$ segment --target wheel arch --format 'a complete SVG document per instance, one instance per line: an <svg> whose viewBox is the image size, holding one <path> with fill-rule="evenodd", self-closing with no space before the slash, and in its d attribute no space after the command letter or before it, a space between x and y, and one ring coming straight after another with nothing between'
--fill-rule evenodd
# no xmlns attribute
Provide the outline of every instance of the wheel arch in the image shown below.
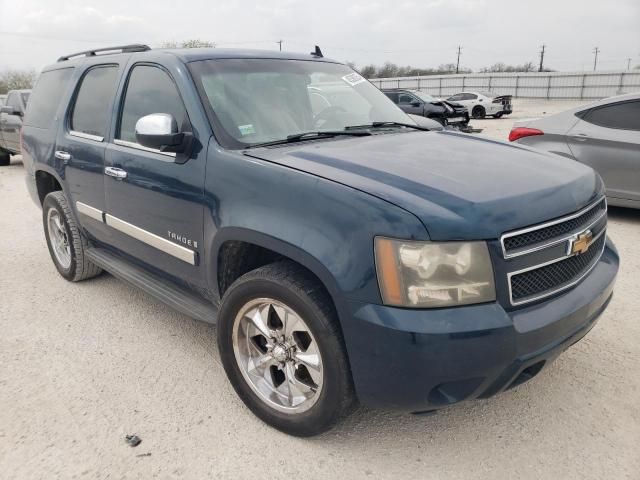
<svg viewBox="0 0 640 480"><path fill-rule="evenodd" d="M34 171L34 177L37 194L41 207L47 194L56 191L62 191L66 193L62 181L55 170L47 168L39 167Z"/></svg>
<svg viewBox="0 0 640 480"><path fill-rule="evenodd" d="M324 287L331 298L339 315L342 308L340 291L337 283L328 269L323 263L299 247L277 238L257 231L242 227L225 227L218 231L209 251L208 268L209 284L214 287L219 298L221 298L229 284L222 283L222 289L220 279L222 275L221 269L224 265L225 246L232 242L240 242L257 247L274 254L273 262L280 259L292 261L312 273ZM262 265L257 264L254 269Z"/></svg>

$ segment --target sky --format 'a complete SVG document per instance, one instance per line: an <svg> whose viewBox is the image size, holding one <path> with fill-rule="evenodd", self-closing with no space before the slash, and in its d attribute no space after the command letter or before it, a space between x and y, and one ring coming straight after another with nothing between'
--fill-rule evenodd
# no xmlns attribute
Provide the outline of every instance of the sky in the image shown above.
<svg viewBox="0 0 640 480"><path fill-rule="evenodd" d="M321 46L325 56L338 60L355 62L357 66L389 62L416 67L432 67L456 61L457 47L462 45L461 66L475 70L495 63L520 64L530 61L537 64L541 45L546 44L545 67L563 71L592 70L594 57L593 48L599 47L598 70L625 69L630 57L632 68L640 63L640 0L412 0L383 1L371 0L242 0L101 0L0 0L0 71L8 69L40 69L65 54L93 48L131 43L144 43L157 48L164 42L198 39L214 42L221 48L254 48L274 50L279 48L276 41L282 40L283 51L310 52L316 44Z"/></svg>

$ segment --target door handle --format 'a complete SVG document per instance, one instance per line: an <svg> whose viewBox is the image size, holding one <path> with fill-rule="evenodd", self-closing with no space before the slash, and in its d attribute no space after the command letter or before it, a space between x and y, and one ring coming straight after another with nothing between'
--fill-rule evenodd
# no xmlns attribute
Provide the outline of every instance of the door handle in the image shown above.
<svg viewBox="0 0 640 480"><path fill-rule="evenodd" d="M583 142L587 140L589 138L587 134L581 133L577 134L571 135L571 139L572 138L577 141Z"/></svg>
<svg viewBox="0 0 640 480"><path fill-rule="evenodd" d="M119 168L113 167L105 167L104 171L106 175L111 176L117 179L123 179L127 177L127 172Z"/></svg>
<svg viewBox="0 0 640 480"><path fill-rule="evenodd" d="M71 154L67 152L63 151L55 151L54 155L56 159L62 160L66 162L70 160L71 158Z"/></svg>

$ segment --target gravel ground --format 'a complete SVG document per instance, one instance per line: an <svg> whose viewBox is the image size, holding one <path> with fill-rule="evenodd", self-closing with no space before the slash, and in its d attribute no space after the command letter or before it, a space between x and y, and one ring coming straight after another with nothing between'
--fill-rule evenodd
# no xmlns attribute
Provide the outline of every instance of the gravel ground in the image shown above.
<svg viewBox="0 0 640 480"><path fill-rule="evenodd" d="M45 245L39 210L28 197L18 156L9 167L0 168L0 189L4 207L0 216L0 292L0 479L68 478L405 478L464 479L485 478L640 479L640 296L634 293L640 273L640 255L636 245L640 224L640 212L611 208L609 230L621 253L622 265L614 299L594 330L533 381L491 399L461 404L427 417L361 409L332 432L310 440L288 437L262 424L239 401L225 377L216 349L214 328L174 312L143 293L107 275L83 283L69 284L56 273ZM517 103L515 116L473 122L488 135L504 139L514 118L568 107L564 104L529 105ZM143 440L137 448L128 447L123 437L136 432Z"/></svg>

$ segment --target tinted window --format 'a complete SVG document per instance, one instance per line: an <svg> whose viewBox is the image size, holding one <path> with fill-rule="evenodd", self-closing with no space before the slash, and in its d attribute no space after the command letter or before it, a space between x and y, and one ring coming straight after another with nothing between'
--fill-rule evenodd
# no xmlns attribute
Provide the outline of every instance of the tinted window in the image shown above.
<svg viewBox="0 0 640 480"><path fill-rule="evenodd" d="M103 137L105 136L110 113L110 106L117 86L118 66L103 66L91 68L83 77L75 102L70 122L71 130Z"/></svg>
<svg viewBox="0 0 640 480"><path fill-rule="evenodd" d="M448 100L452 101L456 101L464 99L462 94L457 94L448 98Z"/></svg>
<svg viewBox="0 0 640 480"><path fill-rule="evenodd" d="M27 111L25 117L25 124L41 128L50 128L59 103L61 98L67 87L73 68L64 68L66 69L53 70L41 73L29 101Z"/></svg>
<svg viewBox="0 0 640 480"><path fill-rule="evenodd" d="M181 129L187 117L186 111L175 84L165 71L157 67L143 65L134 67L130 75L122 110L119 133L116 138L131 142L136 142L135 125L139 118L154 113L165 113L173 115Z"/></svg>
<svg viewBox="0 0 640 480"><path fill-rule="evenodd" d="M597 108L590 111L583 116L583 120L593 124L609 128L631 130L635 130L640 131L640 101L632 101L630 102L618 103Z"/></svg>
<svg viewBox="0 0 640 480"><path fill-rule="evenodd" d="M417 99L411 95L407 94L400 94L399 97L399 103L402 104L410 104L417 101Z"/></svg>
<svg viewBox="0 0 640 480"><path fill-rule="evenodd" d="M475 100L479 97L477 95L473 94L462 94L462 100Z"/></svg>
<svg viewBox="0 0 640 480"><path fill-rule="evenodd" d="M385 95L389 98L395 103L397 104L399 100L398 97L398 93L396 92L385 92Z"/></svg>

